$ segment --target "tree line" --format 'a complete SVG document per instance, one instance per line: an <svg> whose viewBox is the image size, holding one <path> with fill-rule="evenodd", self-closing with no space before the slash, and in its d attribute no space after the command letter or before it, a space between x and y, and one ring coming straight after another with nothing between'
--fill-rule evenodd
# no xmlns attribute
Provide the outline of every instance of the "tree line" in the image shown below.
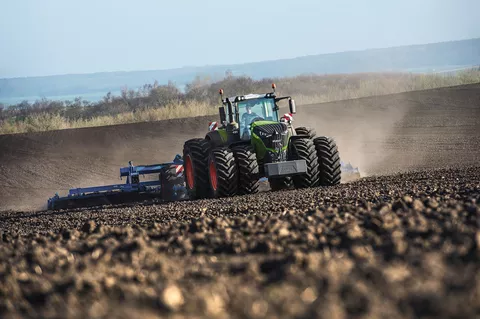
<svg viewBox="0 0 480 319"><path fill-rule="evenodd" d="M68 120L89 119L101 116L115 115L127 112L134 112L151 108L159 108L173 104L181 106L193 101L207 103L213 106L219 104L220 100L218 92L221 87L224 91L226 96L233 96L239 94L270 92L272 83L277 83L277 89L281 95L293 95L314 96L323 95L344 90L358 90L370 83L370 87L387 86L398 86L400 91L415 89L420 81L424 82L425 75L419 75L400 73L377 73L322 75L305 75L281 78L267 78L256 80L246 76L233 76L231 72L227 72L223 78L215 81L207 77L198 76L181 90L172 82L160 86L156 81L152 84L146 84L139 88L133 89L123 88L120 95L116 96L109 92L100 101L90 102L79 97L71 101L50 100L43 98L31 103L24 101L15 105L7 106L0 104L0 124L4 121L24 121L27 117L45 113L61 116ZM428 80L447 81L443 77L434 75L427 75ZM479 72L475 74L477 78Z"/></svg>

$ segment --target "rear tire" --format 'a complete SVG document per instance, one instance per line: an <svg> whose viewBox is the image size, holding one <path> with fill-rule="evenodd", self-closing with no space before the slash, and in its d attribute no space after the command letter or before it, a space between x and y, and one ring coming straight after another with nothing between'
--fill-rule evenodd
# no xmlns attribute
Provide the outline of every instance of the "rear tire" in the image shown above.
<svg viewBox="0 0 480 319"><path fill-rule="evenodd" d="M341 180L341 165L340 161L339 152L335 141L331 138L322 136L314 139L314 142L319 163L320 170L319 175L319 186L332 186L340 184Z"/></svg>
<svg viewBox="0 0 480 319"><path fill-rule="evenodd" d="M238 169L238 194L242 195L258 193L260 184L259 178L259 168L255 152L251 145L239 145L232 148L235 156Z"/></svg>
<svg viewBox="0 0 480 319"><path fill-rule="evenodd" d="M307 138L300 138L291 140L291 155L292 159L297 160L305 160L307 165L307 172L300 175L292 176L292 178L295 188L304 188L315 187L318 185L319 177L319 166L317 154L314 143L311 139Z"/></svg>
<svg viewBox="0 0 480 319"><path fill-rule="evenodd" d="M234 154L228 147L218 147L213 150L208 158L209 176L209 181L210 197L215 198L236 196L238 188L238 171Z"/></svg>
<svg viewBox="0 0 480 319"><path fill-rule="evenodd" d="M196 139L191 139L185 142L183 152L185 182L187 191L190 199L198 199L207 198L210 192L210 186L208 174L208 158L211 147L208 141L202 138L194 138Z"/></svg>
<svg viewBox="0 0 480 319"><path fill-rule="evenodd" d="M305 135L309 136L309 138L313 140L316 136L316 131L314 128L306 127L299 127L295 129L297 135Z"/></svg>

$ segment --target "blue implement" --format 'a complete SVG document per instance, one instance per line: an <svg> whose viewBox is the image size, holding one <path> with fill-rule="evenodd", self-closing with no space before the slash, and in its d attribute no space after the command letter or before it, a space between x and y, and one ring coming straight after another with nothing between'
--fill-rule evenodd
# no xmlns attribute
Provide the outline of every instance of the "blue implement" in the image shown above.
<svg viewBox="0 0 480 319"><path fill-rule="evenodd" d="M127 181L123 184L118 184L80 188L74 188L70 189L67 196L61 197L57 194L48 200L48 209L60 209L122 203L139 199L144 199L159 198L165 200L176 200L184 198L186 193L183 176L183 161L180 155L177 155L172 162L158 164L134 166L130 160L128 166L120 168L120 179L125 176ZM152 174L159 174L159 179L150 181L140 181L140 175L144 176ZM163 194L168 194L168 198L163 198Z"/></svg>

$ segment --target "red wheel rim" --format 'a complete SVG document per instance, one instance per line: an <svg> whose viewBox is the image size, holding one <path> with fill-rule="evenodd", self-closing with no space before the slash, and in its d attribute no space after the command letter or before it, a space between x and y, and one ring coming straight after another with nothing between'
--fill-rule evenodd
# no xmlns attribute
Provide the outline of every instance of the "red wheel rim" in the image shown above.
<svg viewBox="0 0 480 319"><path fill-rule="evenodd" d="M187 184L190 189L193 189L194 185L193 168L192 161L190 155L187 155L186 159L185 160L185 173L187 181Z"/></svg>
<svg viewBox="0 0 480 319"><path fill-rule="evenodd" d="M213 189L213 190L217 190L217 174L214 161L210 161L209 169L210 175L211 185Z"/></svg>

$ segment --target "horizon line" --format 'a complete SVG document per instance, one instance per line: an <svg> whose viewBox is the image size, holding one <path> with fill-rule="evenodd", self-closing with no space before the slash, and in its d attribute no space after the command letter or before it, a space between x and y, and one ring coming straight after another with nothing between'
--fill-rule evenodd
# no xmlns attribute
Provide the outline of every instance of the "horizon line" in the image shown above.
<svg viewBox="0 0 480 319"><path fill-rule="evenodd" d="M291 60L316 56L335 54L370 51L375 50L396 49L394 48L410 47L439 44L454 42L459 42L475 40L480 40L480 36L472 38L449 40L437 42L417 43L393 46L389 47L376 47L361 49L330 52L311 54L268 60L264 60L248 61L239 63L223 64L218 64L210 65L212 64L198 65L187 65L179 67L160 69L145 69L127 70L103 71L84 73L69 73L59 74L41 75L27 76L5 77L0 78L0 80L27 79L30 78L46 78L51 77L74 76L96 75L103 74L124 73L147 72L169 71L187 69L189 68L194 69L199 69L213 67L239 66L242 65L280 61Z"/></svg>

